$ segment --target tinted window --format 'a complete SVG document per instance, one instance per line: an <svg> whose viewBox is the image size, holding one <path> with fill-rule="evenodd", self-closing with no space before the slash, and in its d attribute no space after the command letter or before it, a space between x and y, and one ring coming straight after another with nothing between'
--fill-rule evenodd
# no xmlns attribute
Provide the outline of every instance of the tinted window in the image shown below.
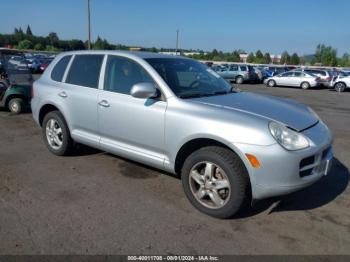
<svg viewBox="0 0 350 262"><path fill-rule="evenodd" d="M288 72L281 74L281 76L286 77L290 77L294 75L294 73L292 72Z"/></svg>
<svg viewBox="0 0 350 262"><path fill-rule="evenodd" d="M296 77L300 77L305 75L301 73L303 72L294 72L294 76Z"/></svg>
<svg viewBox="0 0 350 262"><path fill-rule="evenodd" d="M97 88L98 84L101 66L103 58L103 55L76 55L70 68L67 78L66 82L72 84L93 88Z"/></svg>
<svg viewBox="0 0 350 262"><path fill-rule="evenodd" d="M107 62L105 77L104 90L125 94L130 94L130 91L133 85L138 83L145 82L154 82L152 79L142 66L131 60L127 58L114 56L109 56Z"/></svg>
<svg viewBox="0 0 350 262"><path fill-rule="evenodd" d="M231 65L230 67L230 71L238 71L238 66L236 65Z"/></svg>
<svg viewBox="0 0 350 262"><path fill-rule="evenodd" d="M215 95L217 92L224 93L230 92L232 88L230 84L223 79L216 73L212 70L204 66L198 62L190 59L174 58L148 58L147 61L158 73L164 80L176 95L180 97L185 98L196 96L209 95Z"/></svg>
<svg viewBox="0 0 350 262"><path fill-rule="evenodd" d="M71 56L64 56L64 57L59 60L59 61L55 66L52 71L51 76L52 80L54 80L60 82L62 81L66 68L71 58Z"/></svg>
<svg viewBox="0 0 350 262"><path fill-rule="evenodd" d="M240 70L243 71L247 71L247 67L245 66L240 66Z"/></svg>

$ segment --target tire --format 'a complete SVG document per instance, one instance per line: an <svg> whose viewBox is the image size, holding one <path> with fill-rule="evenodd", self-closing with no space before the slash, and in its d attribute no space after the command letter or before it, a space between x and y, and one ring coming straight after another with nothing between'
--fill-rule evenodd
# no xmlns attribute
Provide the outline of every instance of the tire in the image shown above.
<svg viewBox="0 0 350 262"><path fill-rule="evenodd" d="M275 87L276 86L276 82L273 80L268 80L267 85L269 87Z"/></svg>
<svg viewBox="0 0 350 262"><path fill-rule="evenodd" d="M243 77L239 76L235 78L237 79L235 80L236 84L242 84L244 81Z"/></svg>
<svg viewBox="0 0 350 262"><path fill-rule="evenodd" d="M302 82L300 86L301 88L305 90L310 88L310 84L307 82Z"/></svg>
<svg viewBox="0 0 350 262"><path fill-rule="evenodd" d="M69 155L72 151L74 144L73 140L72 140L68 126L62 114L58 111L53 111L45 115L42 126L42 133L44 141L46 145L50 152L56 155L61 156Z"/></svg>
<svg viewBox="0 0 350 262"><path fill-rule="evenodd" d="M346 87L345 83L341 82L337 82L339 83L336 83L334 87L337 92L344 92L346 88Z"/></svg>
<svg viewBox="0 0 350 262"><path fill-rule="evenodd" d="M229 218L236 214L248 201L250 195L249 184L249 177L246 169L240 158L230 150L225 148L214 146L209 146L198 150L193 153L186 159L181 172L181 178L185 194L194 207L207 215L218 218ZM213 170L212 175L215 181L206 179L204 174L206 169ZM217 195L221 198L218 205L211 199L217 199ZM223 187L219 189L215 189L215 187ZM195 181L200 181L201 185L198 183ZM198 171L202 169L201 173ZM191 174L200 175L195 176Z"/></svg>
<svg viewBox="0 0 350 262"><path fill-rule="evenodd" d="M15 114L19 114L24 111L25 104L24 100L21 98L12 98L8 103L8 108L11 113Z"/></svg>

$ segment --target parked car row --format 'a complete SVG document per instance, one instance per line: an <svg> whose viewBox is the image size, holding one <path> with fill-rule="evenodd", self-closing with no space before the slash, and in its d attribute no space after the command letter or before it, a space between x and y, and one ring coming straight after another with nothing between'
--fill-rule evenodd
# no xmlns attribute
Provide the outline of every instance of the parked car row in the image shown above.
<svg viewBox="0 0 350 262"><path fill-rule="evenodd" d="M343 92L346 88L350 87L349 82L350 70L344 70L317 68L309 68L289 66L265 66L263 65L255 66L244 64L219 64L207 63L207 66L211 67L216 73L229 82L234 82L240 84L245 82L264 83L269 87L280 86L300 87L303 89L307 89L313 87L322 87L335 88L336 91Z"/></svg>
<svg viewBox="0 0 350 262"><path fill-rule="evenodd" d="M54 59L55 55L37 54L33 54L27 53L26 55L25 53L25 58L26 62L32 73L43 73L47 67L52 61Z"/></svg>
<svg viewBox="0 0 350 262"><path fill-rule="evenodd" d="M252 66L243 64L233 64L231 65L225 65L213 66L212 69L221 76L221 77L230 82L236 82L237 84L241 84L245 82L257 82L259 79L258 74L257 74Z"/></svg>
<svg viewBox="0 0 350 262"><path fill-rule="evenodd" d="M331 88L335 88L336 91L341 92L345 91L346 88L350 87L349 83L350 75L347 71L341 71L318 69L299 69L301 68L290 71L271 77L267 78L264 82L267 86L271 87L278 86L289 86L300 87L303 89L307 89L311 87L319 87L319 86Z"/></svg>

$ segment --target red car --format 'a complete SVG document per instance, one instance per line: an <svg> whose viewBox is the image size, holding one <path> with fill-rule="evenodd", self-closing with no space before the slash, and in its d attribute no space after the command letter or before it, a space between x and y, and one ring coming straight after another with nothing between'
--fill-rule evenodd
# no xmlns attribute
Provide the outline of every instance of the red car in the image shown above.
<svg viewBox="0 0 350 262"><path fill-rule="evenodd" d="M43 59L42 58L40 67L40 71L42 74L53 60L52 58L48 58L47 59Z"/></svg>

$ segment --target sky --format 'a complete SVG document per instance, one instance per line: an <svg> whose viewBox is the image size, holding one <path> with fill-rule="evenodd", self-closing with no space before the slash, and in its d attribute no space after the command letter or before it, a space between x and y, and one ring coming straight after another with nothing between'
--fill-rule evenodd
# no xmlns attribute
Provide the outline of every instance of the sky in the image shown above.
<svg viewBox="0 0 350 262"><path fill-rule="evenodd" d="M236 49L242 49L248 52L260 50L274 54L278 54L286 50L291 53L296 52L302 55L314 53L316 47L319 42L337 48L339 56L346 52L350 53L350 0L190 0L91 0L91 8L92 36L94 40L98 35L115 44L135 45L134 46L175 48L176 42L176 29L180 30L180 48L192 49L232 51ZM8 10L1 13L0 33L12 33L15 27L21 27L25 29L29 23L34 34L46 36L50 32L56 32L61 39L87 39L87 27L86 0L2 0L2 10Z"/></svg>

